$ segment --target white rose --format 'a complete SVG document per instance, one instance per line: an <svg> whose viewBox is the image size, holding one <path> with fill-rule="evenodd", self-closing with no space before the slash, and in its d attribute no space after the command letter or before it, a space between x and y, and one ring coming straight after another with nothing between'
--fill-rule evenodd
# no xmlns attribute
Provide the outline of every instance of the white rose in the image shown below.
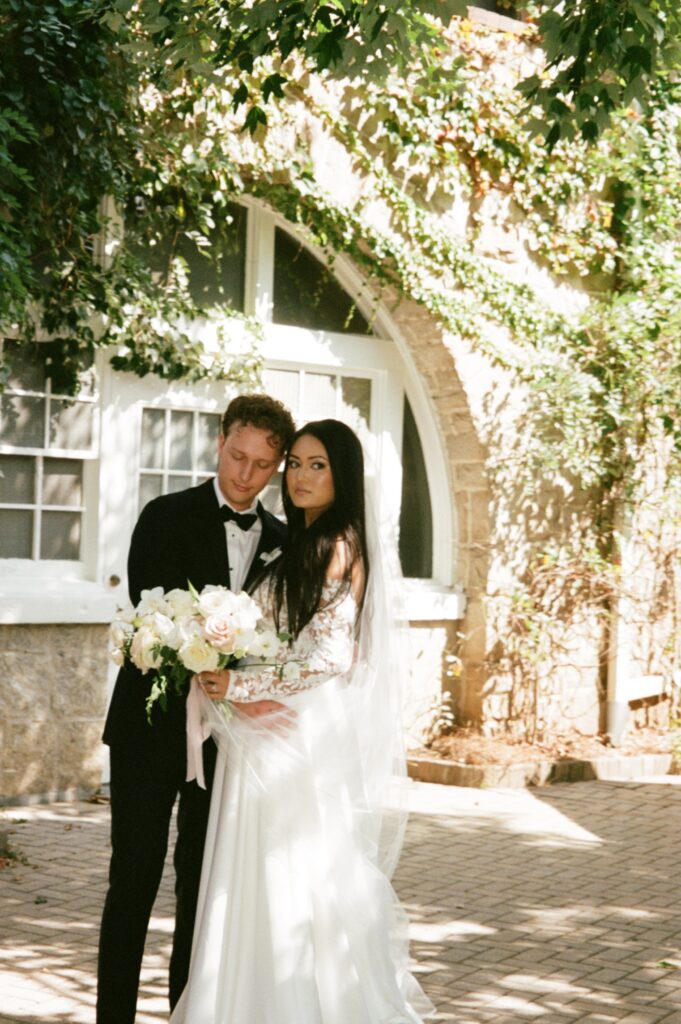
<svg viewBox="0 0 681 1024"><path fill-rule="evenodd" d="M134 635L130 649L130 656L134 665L144 674L150 669L158 669L162 662L161 655L154 652L159 642L158 637L147 627L142 626Z"/></svg>
<svg viewBox="0 0 681 1024"><path fill-rule="evenodd" d="M252 630L261 617L261 612L259 607L250 595L243 591L234 596L233 613L237 621L239 630Z"/></svg>
<svg viewBox="0 0 681 1024"><path fill-rule="evenodd" d="M206 617L216 614L226 615L231 614L234 604L236 596L230 591L223 587L218 586L208 585L200 593L198 599L198 606L201 613Z"/></svg>
<svg viewBox="0 0 681 1024"><path fill-rule="evenodd" d="M160 612L155 612L145 616L141 621L141 626L150 630L161 642L165 643L166 638L173 633L175 626L173 620L166 615Z"/></svg>
<svg viewBox="0 0 681 1024"><path fill-rule="evenodd" d="M191 593L185 590L176 588L165 594L165 600L169 606L172 617L176 619L191 616L195 609L194 599Z"/></svg>
<svg viewBox="0 0 681 1024"><path fill-rule="evenodd" d="M219 652L198 636L193 636L180 647L178 653L179 659L186 668L194 673L217 670L219 663Z"/></svg>
<svg viewBox="0 0 681 1024"><path fill-rule="evenodd" d="M203 631L200 622L195 618L177 620L174 626L174 632L171 638L172 642L168 645L177 649L194 637L203 638Z"/></svg>
<svg viewBox="0 0 681 1024"><path fill-rule="evenodd" d="M141 590L141 599L137 607L137 616L142 617L158 611L165 614L169 611L164 596L164 592L162 587L156 587L150 590Z"/></svg>

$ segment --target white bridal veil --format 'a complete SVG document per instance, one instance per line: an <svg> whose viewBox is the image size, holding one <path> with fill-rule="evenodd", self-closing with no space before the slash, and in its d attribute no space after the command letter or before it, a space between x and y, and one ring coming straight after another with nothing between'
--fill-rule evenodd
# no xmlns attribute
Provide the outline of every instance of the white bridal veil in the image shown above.
<svg viewBox="0 0 681 1024"><path fill-rule="evenodd" d="M199 724L212 733L220 750L213 787L189 982L171 1024L220 1024L243 1019L275 1024L419 1024L433 1009L409 970L407 920L389 881L399 858L406 820L405 763L402 720L405 636L393 603L399 591L394 563L388 563L372 516L369 528L370 572L350 670L318 680L316 685L291 694L268 693L295 713L292 725L225 714L194 683L188 703L188 736ZM325 624L330 645L336 632L350 659L356 607L351 594L326 607ZM195 745L188 743L189 774L201 771ZM266 600L267 586L253 595Z"/></svg>

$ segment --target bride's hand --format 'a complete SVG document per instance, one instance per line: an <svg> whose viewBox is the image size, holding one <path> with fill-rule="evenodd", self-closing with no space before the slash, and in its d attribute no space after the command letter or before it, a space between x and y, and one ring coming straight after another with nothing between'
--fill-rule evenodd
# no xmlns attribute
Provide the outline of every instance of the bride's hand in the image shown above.
<svg viewBox="0 0 681 1024"><path fill-rule="evenodd" d="M297 716L294 710L275 700L264 699L259 701L247 702L232 702L235 709L244 716L250 718L263 718L267 715L267 721L262 723L276 731L285 734L287 729L292 726ZM195 676L207 697L215 701L226 699L230 678L230 673L227 669L216 672L205 672L199 673Z"/></svg>
<svg viewBox="0 0 681 1024"><path fill-rule="evenodd" d="M229 688L230 674L229 670L225 669L220 671L214 672L209 671L198 673L196 677L204 692L209 698L216 701L225 699Z"/></svg>
<svg viewBox="0 0 681 1024"><path fill-rule="evenodd" d="M265 699L259 701L249 702L232 702L232 707L242 715L252 719L257 719L259 725L280 736L286 737L294 726L297 716L295 710L275 700Z"/></svg>

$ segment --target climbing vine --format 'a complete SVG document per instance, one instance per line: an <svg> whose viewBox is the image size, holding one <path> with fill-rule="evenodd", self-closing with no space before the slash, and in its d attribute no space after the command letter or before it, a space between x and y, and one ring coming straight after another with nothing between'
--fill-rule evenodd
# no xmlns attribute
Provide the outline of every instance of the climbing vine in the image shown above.
<svg viewBox="0 0 681 1024"><path fill-rule="evenodd" d="M550 486L574 485L589 509L587 532L570 540L575 578L594 580L593 564L615 566L616 509L637 499L652 452L664 452L664 480L676 479L681 451L681 97L678 86L660 76L649 112L623 108L595 144L558 141L549 152L543 139L532 135L517 84L522 63L536 59L531 26L514 33L492 32L463 18L452 21L436 62L416 62L396 76L358 84L313 72L293 58L258 57L234 78L225 70L209 79L187 65L167 88L161 67L136 64L134 38L121 50L114 20L97 18L98 3L15 1L12 19L0 17L3 51L14 55L0 67L0 323L15 339L51 338L52 374L60 390L72 389L96 347L110 347L115 369L193 380L227 378L251 385L258 379L262 326L239 311L227 293L218 301L196 288L196 268L203 260L217 276L235 244L235 204L247 197L264 203L298 226L329 256L346 253L361 270L377 302L384 288L422 304L447 329L512 374L523 394L524 443L489 459L492 475L510 474L528 494L540 478ZM572 307L559 313L501 267L506 239L509 253L523 246L549 280L569 284ZM249 135L233 96L241 83L258 96L276 74L286 81L286 96ZM318 172L312 139L326 138L357 187L343 199ZM536 585L517 597L516 609L545 607ZM208 346L192 325L207 324ZM488 225L495 226L494 246L485 238Z"/></svg>

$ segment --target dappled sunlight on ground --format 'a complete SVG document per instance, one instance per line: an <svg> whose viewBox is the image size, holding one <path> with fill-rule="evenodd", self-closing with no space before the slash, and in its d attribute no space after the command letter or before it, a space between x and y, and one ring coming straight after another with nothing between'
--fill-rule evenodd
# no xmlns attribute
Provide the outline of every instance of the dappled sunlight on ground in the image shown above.
<svg viewBox="0 0 681 1024"><path fill-rule="evenodd" d="M469 1024L506 1024L538 1020L548 1024L681 1024L681 789L676 778L649 783L581 783L530 790L475 790L417 784L409 788L412 813L395 885L409 914L416 974L439 1009L438 1020ZM0 1024L92 1024L94 1017L96 956L99 922L108 866L108 806L81 804L6 809L0 817L16 852L25 857L0 872ZM150 924L137 1024L156 1024L167 1019L167 967L173 928L172 875L169 864Z"/></svg>

